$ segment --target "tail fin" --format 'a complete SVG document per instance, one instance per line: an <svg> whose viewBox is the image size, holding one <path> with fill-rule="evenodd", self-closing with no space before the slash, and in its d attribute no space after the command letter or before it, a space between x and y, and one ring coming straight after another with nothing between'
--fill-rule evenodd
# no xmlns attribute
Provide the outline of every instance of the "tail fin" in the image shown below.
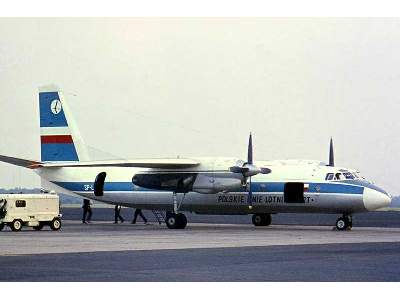
<svg viewBox="0 0 400 300"><path fill-rule="evenodd" d="M69 108L59 88L55 86L47 86L39 88L40 129L41 139L41 161L84 161L89 160L88 153L74 121L72 118Z"/></svg>

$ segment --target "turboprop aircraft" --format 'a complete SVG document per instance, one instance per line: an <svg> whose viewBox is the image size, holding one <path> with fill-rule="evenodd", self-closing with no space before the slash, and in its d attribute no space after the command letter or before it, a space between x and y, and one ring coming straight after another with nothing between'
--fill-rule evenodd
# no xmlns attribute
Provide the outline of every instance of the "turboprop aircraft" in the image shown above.
<svg viewBox="0 0 400 300"><path fill-rule="evenodd" d="M5 156L0 156L0 161L32 169L44 180L56 186L63 191L69 191L76 195L111 204L118 204L128 207L162 211L166 212L165 222L169 229L182 229L186 227L187 219L184 212L192 212L200 214L251 214L254 226L267 226L271 224L271 214L292 212L303 213L328 213L341 214L336 223L336 229L341 230L350 229L352 225L352 214L379 209L390 205L391 197L387 192L368 181L356 170L335 166L332 139L330 144L329 163L307 160L294 160L254 161L252 139L251 133L248 142L248 153L246 161L240 159L223 157L109 160L91 161L62 92L55 86L39 88L41 160L37 161Z"/></svg>

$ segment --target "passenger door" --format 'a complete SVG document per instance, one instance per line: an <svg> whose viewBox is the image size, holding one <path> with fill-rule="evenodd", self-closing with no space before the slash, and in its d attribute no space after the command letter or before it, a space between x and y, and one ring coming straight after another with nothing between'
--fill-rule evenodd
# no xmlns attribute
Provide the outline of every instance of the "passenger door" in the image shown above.
<svg viewBox="0 0 400 300"><path fill-rule="evenodd" d="M289 182L285 184L284 189L284 202L287 203L305 203L304 200L304 183L300 182Z"/></svg>

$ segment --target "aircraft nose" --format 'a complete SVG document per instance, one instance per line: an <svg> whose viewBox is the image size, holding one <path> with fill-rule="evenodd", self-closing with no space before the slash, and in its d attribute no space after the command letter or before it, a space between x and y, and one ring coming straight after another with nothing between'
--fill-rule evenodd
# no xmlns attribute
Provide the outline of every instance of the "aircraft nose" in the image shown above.
<svg viewBox="0 0 400 300"><path fill-rule="evenodd" d="M365 207L368 211L372 211L381 208L389 206L391 202L391 198L386 192L382 192L371 188L365 187L364 189L363 198L363 202Z"/></svg>

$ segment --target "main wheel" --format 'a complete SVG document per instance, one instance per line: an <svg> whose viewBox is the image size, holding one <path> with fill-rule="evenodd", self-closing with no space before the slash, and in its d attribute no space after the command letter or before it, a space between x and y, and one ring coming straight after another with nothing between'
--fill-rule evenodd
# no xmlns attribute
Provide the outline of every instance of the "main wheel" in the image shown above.
<svg viewBox="0 0 400 300"><path fill-rule="evenodd" d="M168 213L165 220L166 224L169 229L177 229L179 221L177 215L173 213Z"/></svg>
<svg viewBox="0 0 400 300"><path fill-rule="evenodd" d="M61 227L61 219L57 217L53 219L50 223L50 228L54 231L58 231Z"/></svg>
<svg viewBox="0 0 400 300"><path fill-rule="evenodd" d="M40 231L43 227L44 226L43 222L39 222L39 225L35 226L33 226L33 229L37 231Z"/></svg>
<svg viewBox="0 0 400 300"><path fill-rule="evenodd" d="M342 231L347 229L349 226L350 225L347 218L341 217L339 218L338 218L336 222L336 226L337 230L338 230Z"/></svg>
<svg viewBox="0 0 400 300"><path fill-rule="evenodd" d="M271 223L271 215L269 214L254 214L252 217L252 221L253 225L258 226L269 226Z"/></svg>
<svg viewBox="0 0 400 300"><path fill-rule="evenodd" d="M5 225L4 223L0 223L0 231L2 231Z"/></svg>
<svg viewBox="0 0 400 300"><path fill-rule="evenodd" d="M184 229L186 227L187 223L187 219L185 215L181 213L179 213L178 215L177 213L178 225L177 229Z"/></svg>
<svg viewBox="0 0 400 300"><path fill-rule="evenodd" d="M10 225L11 230L17 232L17 231L21 231L23 225L21 220L13 220L13 221Z"/></svg>

